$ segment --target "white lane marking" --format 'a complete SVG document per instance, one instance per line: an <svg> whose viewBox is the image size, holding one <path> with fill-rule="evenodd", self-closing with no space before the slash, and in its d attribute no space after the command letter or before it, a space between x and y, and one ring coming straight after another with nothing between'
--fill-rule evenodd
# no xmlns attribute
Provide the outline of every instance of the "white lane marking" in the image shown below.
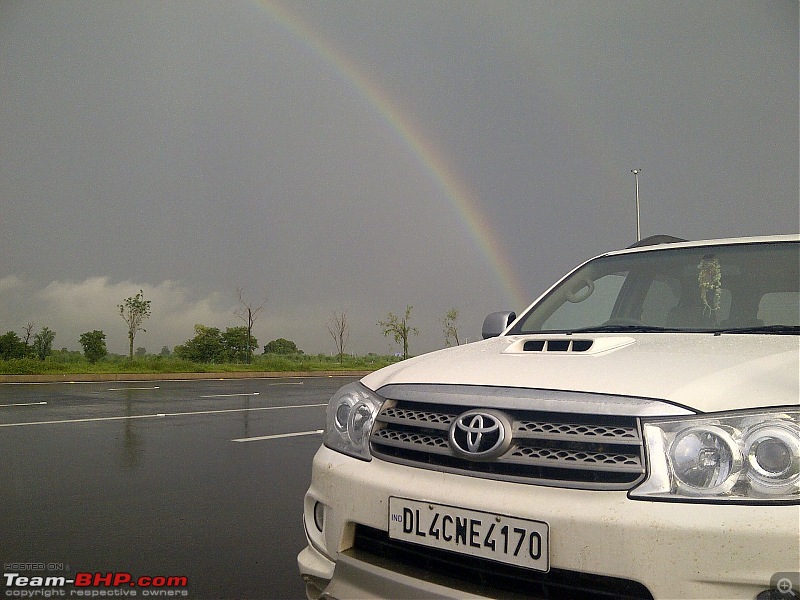
<svg viewBox="0 0 800 600"><path fill-rule="evenodd" d="M142 415L99 417L94 418L74 419L44 421L0 424L0 427L7 427L56 424L69 423L78 423L149 418L173 416L181 416L204 415L251 411L279 410L314 407L327 406L327 403L310 404L286 406L264 407L232 409L186 412L150 414Z"/></svg>
<svg viewBox="0 0 800 600"><path fill-rule="evenodd" d="M160 386L156 386L152 387L135 387L113 388L108 388L108 391L116 391L139 390L149 390L160 389Z"/></svg>
<svg viewBox="0 0 800 600"><path fill-rule="evenodd" d="M41 405L45 405L48 403L45 401L40 401L42 402L22 403L4 404L0 405L0 407L4 407L25 406Z"/></svg>
<svg viewBox="0 0 800 600"><path fill-rule="evenodd" d="M260 381L277 379L282 380L294 379L301 380L328 378L348 378L359 379L359 376L346 373L331 375L315 375L283 376L279 377L273 376L243 377L213 378L214 377L196 378L160 379L152 379L152 381L186 383L210 381L233 381L256 380ZM62 380L34 382L22 381L17 382L11 381L0 381L0 386L7 385L11 386L38 385L101 385L106 384L110 381L115 381L119 383L125 383L129 382L133 383L143 381L140 379L132 379L130 380L120 379L90 381L82 380L70 380L66 381ZM295 383L291 382L283 383L271 383L267 385L303 385L303 381Z"/></svg>
<svg viewBox="0 0 800 600"><path fill-rule="evenodd" d="M299 432L291 433L270 435L254 437L233 439L230 441L237 442L247 442L278 439L322 434L325 430L315 430L311 431Z"/></svg>
<svg viewBox="0 0 800 600"><path fill-rule="evenodd" d="M158 417L166 415L154 414L149 414L147 415L117 416L79 419L57 420L30 422L0 424L0 427L10 427L34 425L43 425L67 423L80 423L100 421L106 421L130 419L138 419Z"/></svg>
<svg viewBox="0 0 800 600"><path fill-rule="evenodd" d="M255 396L259 395L259 391L254 393L245 393L227 394L207 395L201 396L198 398L217 398L232 397L251 396Z"/></svg>

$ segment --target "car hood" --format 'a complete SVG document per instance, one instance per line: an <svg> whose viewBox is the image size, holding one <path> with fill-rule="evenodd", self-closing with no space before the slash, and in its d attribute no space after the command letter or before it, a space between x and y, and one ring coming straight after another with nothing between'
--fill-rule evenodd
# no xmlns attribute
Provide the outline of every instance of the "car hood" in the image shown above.
<svg viewBox="0 0 800 600"><path fill-rule="evenodd" d="M610 334L572 335L504 336L418 356L368 375L361 381L374 391L387 384L456 384L548 389L663 399L702 412L711 412L761 407L797 405L800 392L800 345L796 336L771 335L699 334ZM542 349L542 341L549 342Z"/></svg>

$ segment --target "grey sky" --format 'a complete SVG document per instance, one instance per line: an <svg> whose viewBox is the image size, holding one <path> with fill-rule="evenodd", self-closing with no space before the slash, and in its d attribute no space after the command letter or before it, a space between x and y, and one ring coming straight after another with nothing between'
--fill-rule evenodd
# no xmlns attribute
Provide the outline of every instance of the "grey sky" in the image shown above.
<svg viewBox="0 0 800 600"><path fill-rule="evenodd" d="M412 304L420 335L411 342L412 354L443 347L441 320L450 307L459 308L462 337L477 339L484 314L532 300L565 271L591 255L635 241L633 167L641 167L642 235L666 233L691 239L796 232L800 229L798 170L798 1L760 2L543 2L316 1L300 2L16 2L0 1L0 332L21 331L29 320L57 331L55 346L77 349L80 332L104 329L111 351L126 352L126 329L114 306L143 288L154 314L135 343L154 353L192 338L194 322L221 328L235 326L236 287L255 303L266 292L270 300L254 331L261 344L285 336L309 354L336 350L323 322L334 311L345 310L352 324L350 352L394 352L375 322Z"/></svg>

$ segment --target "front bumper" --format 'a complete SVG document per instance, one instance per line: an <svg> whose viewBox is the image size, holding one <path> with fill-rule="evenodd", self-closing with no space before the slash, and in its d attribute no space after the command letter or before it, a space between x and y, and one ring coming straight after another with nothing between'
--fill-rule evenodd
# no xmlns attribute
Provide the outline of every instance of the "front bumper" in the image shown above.
<svg viewBox="0 0 800 600"><path fill-rule="evenodd" d="M495 592L491 588L455 587L451 578L368 556L353 547L357 524L387 532L390 495L544 522L550 527L550 568L561 573L590 574L643 584L654 598L753 598L768 588L775 574L800 572L800 509L796 506L742 506L633 501L623 492L574 490L502 482L406 467L374 459L367 463L321 447L314 458L312 482L304 500L304 517L308 546L298 557L299 569L307 583L308 598L422 597L429 598L491 597ZM314 522L314 508L317 503L324 505L324 528L320 532Z"/></svg>

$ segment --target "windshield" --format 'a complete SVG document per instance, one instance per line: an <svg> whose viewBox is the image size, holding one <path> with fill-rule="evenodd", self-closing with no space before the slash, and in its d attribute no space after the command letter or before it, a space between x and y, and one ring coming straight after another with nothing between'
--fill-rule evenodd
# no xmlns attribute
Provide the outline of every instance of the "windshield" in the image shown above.
<svg viewBox="0 0 800 600"><path fill-rule="evenodd" d="M709 246L690 248L670 248L598 258L587 263L566 278L521 318L510 334L576 331L633 331L647 332L670 331L737 331L751 333L797 333L800 322L799 281L800 245L791 241L771 243Z"/></svg>

